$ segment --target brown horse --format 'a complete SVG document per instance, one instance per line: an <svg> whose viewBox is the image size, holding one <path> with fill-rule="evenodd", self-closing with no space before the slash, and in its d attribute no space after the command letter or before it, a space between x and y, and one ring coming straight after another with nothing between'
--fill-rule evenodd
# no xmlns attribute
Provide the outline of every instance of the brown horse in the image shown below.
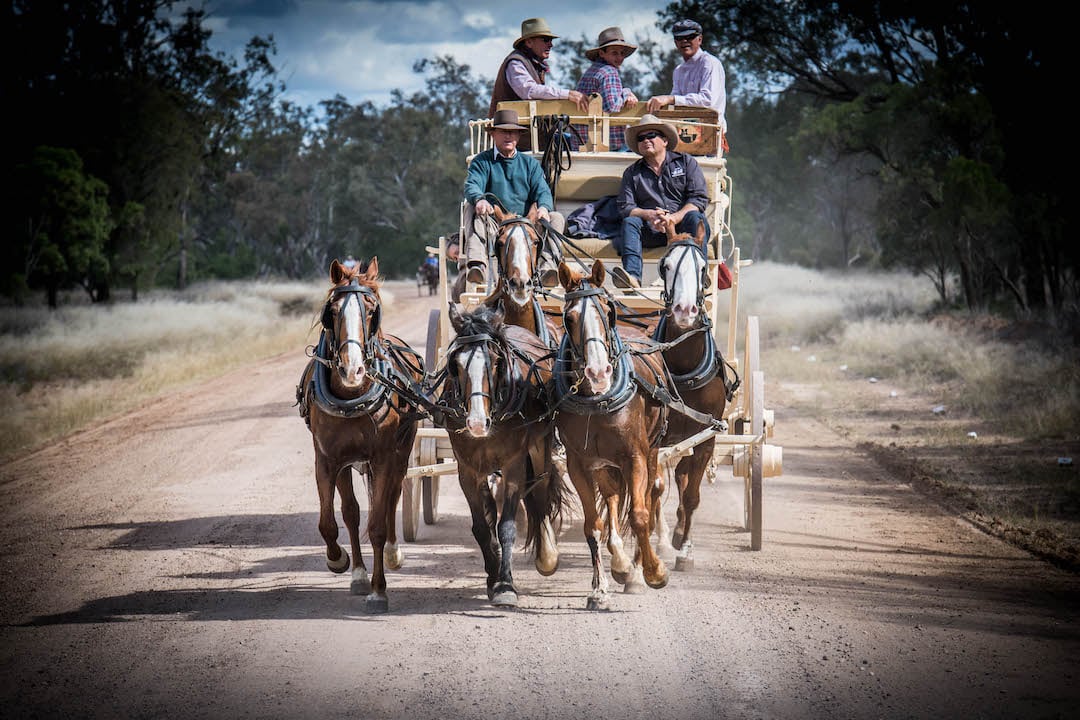
<svg viewBox="0 0 1080 720"><path fill-rule="evenodd" d="M643 582L656 589L667 585L668 571L649 542L655 506L664 488L656 479L658 445L667 417L667 407L644 390L666 384L666 370L658 355L632 351L653 344L645 335L631 328L615 328L612 300L603 287L605 269L598 259L587 277L562 262L558 275L564 290L563 335L556 358L555 377L556 424L565 449L568 474L578 494L584 514L584 533L593 564L592 590L587 600L587 609L605 609L609 603L608 586L599 551L599 543L605 533L601 508L618 507L620 516L614 526L627 521L638 543L631 563L620 546L609 545L613 577L629 592L643 592Z"/></svg>
<svg viewBox="0 0 1080 720"><path fill-rule="evenodd" d="M327 568L339 574L349 569L349 554L337 543L338 529L334 514L335 489L341 496L341 512L349 535L352 554L352 594L367 594L365 605L370 613L388 611L384 565L397 570L404 560L396 537L396 511L415 436L418 417L400 395L387 388L380 378L395 377L412 386L423 378L423 365L419 356L400 339L382 332L377 258L372 258L365 268L347 268L335 260L330 267L331 284L322 313L323 330L318 347L297 388L298 404L312 434L315 453L315 474L320 503L319 530L326 544ZM367 534L374 554L370 580L361 553L359 525L360 512L353 486L351 468L355 466L366 475L368 498Z"/></svg>
<svg viewBox="0 0 1080 720"><path fill-rule="evenodd" d="M707 292L710 286L707 261L703 249L704 228L700 227L696 240L687 235L676 235L670 224L668 249L658 265L659 274L664 283L665 311L653 333L653 339L664 345L663 355L678 394L683 404L716 422L704 422L705 418L682 412L671 412L663 445L674 445L709 427L722 427L728 392L723 360L715 344L712 325L704 305ZM674 469L675 484L679 492L677 520L672 536L676 570L693 570L692 518L700 502L700 486L713 454L715 439L710 437L694 446L693 454L680 458Z"/></svg>
<svg viewBox="0 0 1080 720"><path fill-rule="evenodd" d="M494 213L499 229L494 248L499 270L499 278L492 292L482 303L488 306L502 309L506 323L527 329L539 337L554 349L557 345L561 328L550 318L545 315L536 295L539 286L538 273L538 259L541 240L536 228L537 216L535 205L525 217L505 212L496 205Z"/></svg>
<svg viewBox="0 0 1080 720"><path fill-rule="evenodd" d="M459 483L471 509L473 534L484 557L488 598L496 606L517 606L519 596L512 577L512 556L516 539L516 514L523 503L528 521L525 548L535 546L535 566L543 576L555 572L558 559L550 527L563 511L563 485L551 462L554 426L549 416L552 352L533 332L503 322L502 312L481 305L469 314L459 312L457 304L450 304L449 318L457 334L447 350L446 375L439 403L457 463Z"/></svg>

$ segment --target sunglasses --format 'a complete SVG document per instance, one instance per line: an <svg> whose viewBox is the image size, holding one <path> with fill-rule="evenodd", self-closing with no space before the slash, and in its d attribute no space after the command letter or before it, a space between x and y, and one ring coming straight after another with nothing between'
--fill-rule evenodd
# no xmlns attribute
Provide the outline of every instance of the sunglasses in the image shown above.
<svg viewBox="0 0 1080 720"><path fill-rule="evenodd" d="M649 131L638 136L637 140L640 142L647 140L655 139L662 136L662 134L657 132L653 132Z"/></svg>
<svg viewBox="0 0 1080 720"><path fill-rule="evenodd" d="M678 37L674 38L676 44L692 42L695 39L701 36L696 34L691 36Z"/></svg>

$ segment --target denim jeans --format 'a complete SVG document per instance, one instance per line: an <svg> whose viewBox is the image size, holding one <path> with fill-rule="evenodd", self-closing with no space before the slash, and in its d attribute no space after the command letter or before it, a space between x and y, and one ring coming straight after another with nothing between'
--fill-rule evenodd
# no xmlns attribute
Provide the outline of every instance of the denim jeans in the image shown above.
<svg viewBox="0 0 1080 720"><path fill-rule="evenodd" d="M641 218L629 216L622 220L621 234L613 240L613 245L621 257L622 266L628 273L641 281L643 272L642 247L661 247L667 244L667 234L653 232ZM681 222L677 224L676 231L680 233L688 233L694 238L699 224L703 225L705 230L703 251L707 252L708 241L711 235L710 227L703 213L694 210L686 214Z"/></svg>

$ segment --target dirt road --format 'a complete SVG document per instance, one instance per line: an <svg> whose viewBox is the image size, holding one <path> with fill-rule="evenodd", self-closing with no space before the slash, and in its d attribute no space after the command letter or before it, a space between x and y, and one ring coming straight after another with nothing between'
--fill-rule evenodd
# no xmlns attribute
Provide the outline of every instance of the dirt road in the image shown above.
<svg viewBox="0 0 1080 720"><path fill-rule="evenodd" d="M703 489L693 573L673 573L669 587L642 595L617 595L609 613L585 611L590 574L579 521L562 533L562 568L550 579L539 576L525 556L515 561L522 606L514 611L493 609L486 601L480 556L469 531L465 503L453 478L443 480L437 525L423 525L401 571L389 573L390 614L365 616L361 597L349 595L348 577L328 573L318 532L310 437L292 402L304 357L299 351L190 389L11 463L0 474L2 565L0 716L15 718L620 718L1072 718L1080 701L1080 581L957 520L855 451L850 441L785 408L783 380L767 375L767 400L777 415L775 442L784 446L784 476L766 480L764 548L754 553L742 525L742 486L728 475ZM383 323L419 348L424 345L430 297L418 298L413 283L399 283Z"/></svg>

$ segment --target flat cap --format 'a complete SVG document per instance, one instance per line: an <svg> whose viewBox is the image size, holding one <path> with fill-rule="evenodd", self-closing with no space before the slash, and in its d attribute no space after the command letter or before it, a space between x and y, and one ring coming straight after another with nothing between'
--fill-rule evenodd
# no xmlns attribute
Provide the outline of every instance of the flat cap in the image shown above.
<svg viewBox="0 0 1080 720"><path fill-rule="evenodd" d="M702 26L696 21L688 19L683 19L676 22L672 30L674 38L691 37L702 34Z"/></svg>

